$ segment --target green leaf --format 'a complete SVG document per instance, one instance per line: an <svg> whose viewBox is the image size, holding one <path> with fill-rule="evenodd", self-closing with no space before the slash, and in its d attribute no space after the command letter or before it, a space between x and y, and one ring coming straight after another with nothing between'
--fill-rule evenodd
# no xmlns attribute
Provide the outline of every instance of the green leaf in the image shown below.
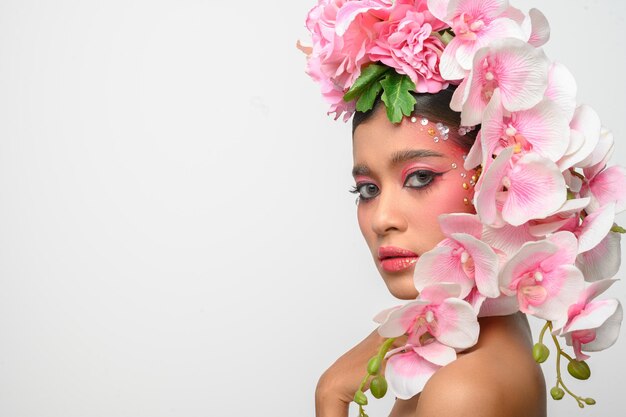
<svg viewBox="0 0 626 417"><path fill-rule="evenodd" d="M387 116L392 123L400 123L403 116L410 116L416 102L415 98L410 94L410 90L415 90L415 85L407 75L398 74L395 71L386 75L384 79L380 81L384 90L381 98L386 105L387 109Z"/></svg>
<svg viewBox="0 0 626 417"><path fill-rule="evenodd" d="M626 229L616 224L614 224L610 230L612 232L619 233L623 234L626 233Z"/></svg>
<svg viewBox="0 0 626 417"><path fill-rule="evenodd" d="M343 98L344 101L348 102L358 97L373 83L379 80L381 76L392 69L390 67L380 64L372 63L362 69L360 76L355 81L351 88L346 92Z"/></svg>
<svg viewBox="0 0 626 417"><path fill-rule="evenodd" d="M360 112L365 112L372 109L377 96L383 88L380 82L377 80L368 87L362 94L359 98L356 104L356 110Z"/></svg>

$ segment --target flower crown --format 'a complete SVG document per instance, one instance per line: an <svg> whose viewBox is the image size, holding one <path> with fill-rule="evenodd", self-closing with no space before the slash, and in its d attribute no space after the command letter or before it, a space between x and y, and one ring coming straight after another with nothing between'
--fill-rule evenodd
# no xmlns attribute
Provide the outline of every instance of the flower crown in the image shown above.
<svg viewBox="0 0 626 417"><path fill-rule="evenodd" d="M504 0L320 0L308 14L306 25L312 36L312 47L297 46L307 54L307 73L321 85L322 95L331 105L329 112L347 121L354 112L370 110L380 94L390 121L396 124L413 112L415 100L411 93L437 93L451 84L458 84L449 107L461 113L461 126L481 126L476 139L464 162L466 171L479 167L483 172L475 185L474 204L477 215L456 213L439 216L440 226L446 238L430 251L420 256L415 266L414 282L420 297L402 306L383 311L375 317L380 335L389 338L368 364L368 373L354 399L363 415L367 399L362 389L369 380L372 394L380 399L389 387L396 397L406 400L418 393L435 370L454 360L457 352L476 344L479 330L477 316L512 314L519 311L546 321L532 352L536 362L544 362L550 353L544 342L547 333L556 350L557 380L550 394L558 401L567 392L583 407L596 401L573 394L562 380L559 366L563 358L572 377L589 379L588 353L611 347L618 337L622 318L622 306L616 299L595 299L613 284L620 265L620 239L625 230L614 223L616 213L626 210L626 171L620 166L606 167L614 149L613 135L602 127L598 115L590 106L576 104L576 81L562 64L550 61L540 47L549 40L550 29L544 14L533 8L527 15ZM406 346L389 351L394 338L407 334ZM562 341L573 348L573 356L564 351ZM387 360L384 376L380 374L382 360Z"/></svg>

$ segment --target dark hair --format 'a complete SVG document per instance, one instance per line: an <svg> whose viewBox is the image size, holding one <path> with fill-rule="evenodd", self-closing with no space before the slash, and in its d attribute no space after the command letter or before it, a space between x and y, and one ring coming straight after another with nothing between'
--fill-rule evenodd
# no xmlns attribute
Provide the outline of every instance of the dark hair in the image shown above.
<svg viewBox="0 0 626 417"><path fill-rule="evenodd" d="M427 93L417 93L411 92L416 101L412 116L422 116L427 118L432 121L439 122L450 127L450 139L463 148L469 150L474 142L479 128L477 127L471 131L462 136L456 133L460 125L460 113L453 110L449 107L453 93L456 89L457 85L451 85L447 88L435 94ZM377 109L384 106L380 94L376 99L373 108L365 112L355 111L352 121L352 132L353 136L357 127L371 118Z"/></svg>

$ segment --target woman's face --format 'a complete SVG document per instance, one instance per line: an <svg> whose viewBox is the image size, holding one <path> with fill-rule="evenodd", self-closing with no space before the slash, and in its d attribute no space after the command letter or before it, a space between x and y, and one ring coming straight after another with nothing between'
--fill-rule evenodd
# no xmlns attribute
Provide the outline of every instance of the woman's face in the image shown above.
<svg viewBox="0 0 626 417"><path fill-rule="evenodd" d="M418 116L416 123L405 117L399 125L394 125L388 120L382 105L371 118L357 127L353 137L353 152L355 188L359 195L358 222L377 267L389 290L396 297L402 299L412 299L419 295L413 284L413 269L418 256L431 249L444 238L438 223L438 216L443 213L460 212L474 213L473 206L464 200L471 202L473 191L470 180L475 171L465 171L463 167L463 155L468 152L454 143L452 139L435 141L434 137L439 134L433 121L424 126ZM450 128L450 136L456 133Z"/></svg>

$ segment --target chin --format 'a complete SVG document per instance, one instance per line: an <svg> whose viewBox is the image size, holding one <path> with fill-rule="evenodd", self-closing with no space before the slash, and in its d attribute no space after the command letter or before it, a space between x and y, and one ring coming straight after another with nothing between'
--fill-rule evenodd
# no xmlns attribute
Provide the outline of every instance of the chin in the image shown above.
<svg viewBox="0 0 626 417"><path fill-rule="evenodd" d="M419 294L414 285L412 273L411 274L407 274L392 276L384 276L384 281L390 293L395 297L399 299L406 300L411 300L416 298Z"/></svg>

